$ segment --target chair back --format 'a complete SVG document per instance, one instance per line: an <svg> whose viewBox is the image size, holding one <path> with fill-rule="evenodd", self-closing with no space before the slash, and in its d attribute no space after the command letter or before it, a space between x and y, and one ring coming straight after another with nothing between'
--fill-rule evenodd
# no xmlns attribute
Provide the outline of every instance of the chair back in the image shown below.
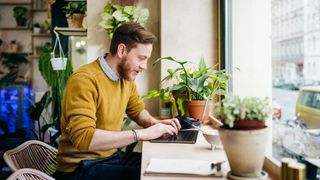
<svg viewBox="0 0 320 180"><path fill-rule="evenodd" d="M7 180L53 180L55 179L42 172L35 169L25 168L24 168L16 171L12 174L9 176Z"/></svg>
<svg viewBox="0 0 320 180"><path fill-rule="evenodd" d="M29 140L31 141L26 141L26 142L13 149L6 151L3 156L5 161L9 167L12 171L16 171L23 168L29 168L36 169L49 175L51 175L56 171L57 163L56 157L57 151L57 149L43 142L34 140Z"/></svg>

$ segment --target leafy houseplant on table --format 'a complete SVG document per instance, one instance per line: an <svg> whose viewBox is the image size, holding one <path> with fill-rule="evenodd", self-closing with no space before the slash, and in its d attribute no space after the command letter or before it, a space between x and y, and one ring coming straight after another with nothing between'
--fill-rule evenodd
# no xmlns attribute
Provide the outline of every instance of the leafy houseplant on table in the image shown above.
<svg viewBox="0 0 320 180"><path fill-rule="evenodd" d="M81 28L82 26L83 19L86 11L86 2L70 2L66 5L68 6L64 6L63 9L66 14L66 16L68 23L69 28Z"/></svg>
<svg viewBox="0 0 320 180"><path fill-rule="evenodd" d="M17 6L13 8L13 15L16 20L17 24L17 26L26 26L27 18L27 12L28 12L27 8L21 6Z"/></svg>
<svg viewBox="0 0 320 180"><path fill-rule="evenodd" d="M221 120L224 125L218 129L231 169L228 175L231 177L258 178L264 179L263 176L267 174L262 171L266 146L268 138L268 129L265 123L271 114L271 106L268 98L262 99L255 97L241 99L239 96L227 96L224 100L215 104L215 115Z"/></svg>
<svg viewBox="0 0 320 180"><path fill-rule="evenodd" d="M200 119L203 111L206 100L210 100L215 95L221 95L225 94L227 86L227 82L229 78L229 74L224 71L216 71L215 66L207 67L203 57L201 58L199 63L198 68L186 68L185 65L190 62L186 61L180 61L175 59L171 57L165 57L157 60L153 63L156 64L162 60L166 60L171 61L180 65L180 67L175 69L167 69L169 75L164 78L162 82L166 81L171 84L167 92L172 95L169 96L179 100L177 100L177 108L180 112L180 115L183 115L184 111L183 101L185 101L190 116L195 119ZM210 111L207 111L203 120L205 123L208 118ZM181 95L185 95L184 99ZM178 94L180 97L175 96Z"/></svg>
<svg viewBox="0 0 320 180"><path fill-rule="evenodd" d="M102 19L98 25L105 29L108 35L112 38L113 34L117 28L126 23L130 22L134 22L138 23L142 25L146 22L149 16L149 12L148 9L138 9L134 6L126 6L114 5L110 3L109 3L104 7L104 11L101 14Z"/></svg>

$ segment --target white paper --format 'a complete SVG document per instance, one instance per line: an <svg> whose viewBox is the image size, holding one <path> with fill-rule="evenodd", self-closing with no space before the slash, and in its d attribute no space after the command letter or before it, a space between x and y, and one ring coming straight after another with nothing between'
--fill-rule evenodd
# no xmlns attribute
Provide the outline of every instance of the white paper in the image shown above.
<svg viewBox="0 0 320 180"><path fill-rule="evenodd" d="M177 174L188 174L206 176L222 174L219 172L217 172L215 168L211 168L212 161L196 160L175 159L162 159L152 158L149 163L145 171L145 173L156 173Z"/></svg>

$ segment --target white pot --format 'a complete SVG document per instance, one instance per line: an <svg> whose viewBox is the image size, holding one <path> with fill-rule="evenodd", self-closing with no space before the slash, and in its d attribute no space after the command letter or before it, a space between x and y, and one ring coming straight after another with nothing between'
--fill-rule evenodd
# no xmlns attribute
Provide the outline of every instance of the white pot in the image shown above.
<svg viewBox="0 0 320 180"><path fill-rule="evenodd" d="M67 62L67 58L63 58L59 57L60 58L52 58L50 59L52 67L53 67L53 70L65 70L66 68Z"/></svg>
<svg viewBox="0 0 320 180"><path fill-rule="evenodd" d="M230 165L232 175L242 177L251 177L256 178L261 176L262 169L265 156L265 152L268 138L268 127L256 130L234 130L219 128L219 132L220 136L222 142Z"/></svg>
<svg viewBox="0 0 320 180"><path fill-rule="evenodd" d="M40 34L41 30L42 29L38 27L34 27L33 29L33 33L36 34Z"/></svg>

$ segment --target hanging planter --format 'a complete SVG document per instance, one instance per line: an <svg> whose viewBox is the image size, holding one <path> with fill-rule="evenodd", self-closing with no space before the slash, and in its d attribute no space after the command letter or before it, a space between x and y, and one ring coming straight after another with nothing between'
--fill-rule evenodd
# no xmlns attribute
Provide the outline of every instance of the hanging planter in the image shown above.
<svg viewBox="0 0 320 180"><path fill-rule="evenodd" d="M63 50L60 41L59 35L54 29L54 33L56 37L56 39L55 44L52 52L51 53L51 59L50 59L53 70L57 70L55 71L61 70L65 70L67 65L67 58L65 57L64 56ZM57 45L58 45L59 57L55 57L55 53Z"/></svg>

